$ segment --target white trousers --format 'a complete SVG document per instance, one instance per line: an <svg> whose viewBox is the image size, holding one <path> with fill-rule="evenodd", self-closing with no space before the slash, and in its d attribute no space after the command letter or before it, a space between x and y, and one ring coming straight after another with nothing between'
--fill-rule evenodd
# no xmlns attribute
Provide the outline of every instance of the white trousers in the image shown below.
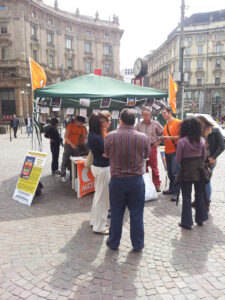
<svg viewBox="0 0 225 300"><path fill-rule="evenodd" d="M110 171L110 167L97 167L92 165L91 168L92 173L95 179L95 191L91 212L90 223L93 227L93 231L97 232L101 232L105 230L107 222L108 211L109 205L109 189Z"/></svg>

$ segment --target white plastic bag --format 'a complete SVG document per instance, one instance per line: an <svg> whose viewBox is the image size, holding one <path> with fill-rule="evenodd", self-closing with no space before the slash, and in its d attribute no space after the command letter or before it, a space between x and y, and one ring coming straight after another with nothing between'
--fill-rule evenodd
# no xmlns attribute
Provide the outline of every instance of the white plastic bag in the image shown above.
<svg viewBox="0 0 225 300"><path fill-rule="evenodd" d="M145 184L145 202L154 200L158 199L158 195L155 187L152 181L151 176L149 173L145 173L143 176L143 177Z"/></svg>

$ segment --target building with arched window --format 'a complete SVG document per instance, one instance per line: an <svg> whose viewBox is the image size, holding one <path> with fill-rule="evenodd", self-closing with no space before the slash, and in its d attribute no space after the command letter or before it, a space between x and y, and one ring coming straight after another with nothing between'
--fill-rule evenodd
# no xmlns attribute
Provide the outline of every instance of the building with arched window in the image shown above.
<svg viewBox="0 0 225 300"><path fill-rule="evenodd" d="M120 41L124 31L119 28L119 22L118 17L114 15L112 20L101 20L97 11L94 17L87 16L80 14L79 9L74 9L74 12L68 12L60 10L56 0L54 7L44 4L42 0L0 0L0 122L4 115L11 115L15 112L19 118L32 111L32 106L30 94L30 78L28 62L28 57L32 57L36 61L43 67L47 75L47 84L49 84L93 72L95 68L101 68L103 75L117 78L121 78L120 73Z"/></svg>
<svg viewBox="0 0 225 300"><path fill-rule="evenodd" d="M188 112L194 112L209 113L216 117L221 115L225 115L225 10L212 12L195 14L185 19L184 36L184 58L183 63L185 76L184 97L184 109ZM157 49L153 51L145 57L148 62L148 75L150 79L149 85L156 88L168 91L168 82L169 74L175 75L179 69L179 50L180 28L179 26L170 33L166 41Z"/></svg>

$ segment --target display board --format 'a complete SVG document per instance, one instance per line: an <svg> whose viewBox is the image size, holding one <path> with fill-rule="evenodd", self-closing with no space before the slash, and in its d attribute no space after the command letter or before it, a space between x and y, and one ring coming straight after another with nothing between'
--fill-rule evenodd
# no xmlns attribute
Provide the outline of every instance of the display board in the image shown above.
<svg viewBox="0 0 225 300"><path fill-rule="evenodd" d="M33 151L29 151L26 156L18 182L15 191L13 195L13 199L19 202L27 205L31 205L34 196L40 179L42 174L43 169L46 162L47 154L42 152Z"/></svg>

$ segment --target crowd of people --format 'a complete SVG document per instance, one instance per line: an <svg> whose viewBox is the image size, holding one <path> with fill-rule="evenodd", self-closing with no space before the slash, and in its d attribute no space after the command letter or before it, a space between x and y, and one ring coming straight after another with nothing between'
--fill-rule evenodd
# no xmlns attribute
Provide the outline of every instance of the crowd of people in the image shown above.
<svg viewBox="0 0 225 300"><path fill-rule="evenodd" d="M190 230L193 224L192 213L192 208L196 208L195 221L199 227L208 219L208 212L210 204L212 191L211 180L207 180L204 176L204 170L206 163L212 172L216 165L216 159L224 149L224 140L219 130L215 128L204 116L189 118L182 121L173 117L171 107L165 107L161 113L166 123L164 127L157 121L152 119L150 107L142 107L142 114L143 120L135 125L135 113L133 109L124 108L120 115L120 123L117 129L109 132L111 121L111 113L94 112L89 117L89 134L85 125L85 118L78 116L65 122L64 149L61 170L58 170L59 147L62 141L57 129L58 123L54 117L46 134L50 141L52 156L52 174L60 174L62 182L66 182L66 170L69 166L70 156L77 156L91 154L92 158L91 170L95 180L95 192L91 209L90 224L94 233L108 235L107 246L115 251L119 246L122 232L123 218L127 206L130 214L130 236L134 252L140 252L144 246L144 230L143 217L145 198L145 185L143 180L144 166L144 160L148 160L147 167L150 166L152 171L152 180L157 191L161 193L161 182L157 159L157 146L163 142L165 146L165 154L169 183L169 189L163 191L163 195L171 195L171 201L178 201L181 191L182 197L182 210L180 226L184 229ZM195 199L192 203L192 185L194 185L195 193ZM109 208L111 212L110 227L107 223Z"/></svg>

